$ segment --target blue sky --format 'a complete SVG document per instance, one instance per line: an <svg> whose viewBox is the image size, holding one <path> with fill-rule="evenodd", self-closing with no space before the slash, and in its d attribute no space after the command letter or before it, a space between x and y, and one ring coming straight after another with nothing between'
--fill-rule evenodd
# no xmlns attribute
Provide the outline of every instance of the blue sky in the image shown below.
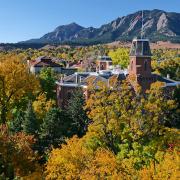
<svg viewBox="0 0 180 180"><path fill-rule="evenodd" d="M173 12L180 12L180 0L0 0L0 42L16 42L33 38L38 38L48 32L54 30L57 26L74 22L86 27L92 26L94 27L98 27L103 24L111 21L115 19L120 16L126 15L133 12L144 9L159 9L168 11Z"/></svg>

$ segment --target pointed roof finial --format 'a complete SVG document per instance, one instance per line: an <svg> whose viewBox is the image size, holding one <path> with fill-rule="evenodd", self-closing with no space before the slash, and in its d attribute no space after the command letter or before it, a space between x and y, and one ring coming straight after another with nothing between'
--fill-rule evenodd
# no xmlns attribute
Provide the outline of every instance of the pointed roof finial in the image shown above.
<svg viewBox="0 0 180 180"><path fill-rule="evenodd" d="M143 37L144 31L143 33L144 29L144 23L143 25L144 21L143 23L144 19L144 13L142 9L142 21L141 34L141 40Z"/></svg>

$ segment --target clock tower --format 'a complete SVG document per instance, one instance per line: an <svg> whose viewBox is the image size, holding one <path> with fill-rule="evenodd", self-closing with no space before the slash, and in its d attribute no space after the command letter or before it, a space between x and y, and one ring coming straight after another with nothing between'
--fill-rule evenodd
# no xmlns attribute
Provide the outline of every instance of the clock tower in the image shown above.
<svg viewBox="0 0 180 180"><path fill-rule="evenodd" d="M148 39L140 39L134 38L136 39L133 39L131 48L130 53L130 63L128 71L129 73L129 77L133 77L133 81L134 81L139 84L144 92L148 89L150 88L151 83L155 82L156 80L155 76L151 73L151 52L150 48L149 41Z"/></svg>

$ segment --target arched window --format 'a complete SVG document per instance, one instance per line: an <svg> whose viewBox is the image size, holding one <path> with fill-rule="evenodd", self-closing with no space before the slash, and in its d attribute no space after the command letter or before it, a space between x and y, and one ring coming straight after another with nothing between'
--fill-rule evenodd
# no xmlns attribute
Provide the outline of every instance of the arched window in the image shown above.
<svg viewBox="0 0 180 180"><path fill-rule="evenodd" d="M147 60L145 60L144 65L144 69L146 72L147 68Z"/></svg>
<svg viewBox="0 0 180 180"><path fill-rule="evenodd" d="M131 61L131 70L133 70L133 61Z"/></svg>
<svg viewBox="0 0 180 180"><path fill-rule="evenodd" d="M100 68L101 66L100 70L105 70L104 65L105 64L101 64Z"/></svg>

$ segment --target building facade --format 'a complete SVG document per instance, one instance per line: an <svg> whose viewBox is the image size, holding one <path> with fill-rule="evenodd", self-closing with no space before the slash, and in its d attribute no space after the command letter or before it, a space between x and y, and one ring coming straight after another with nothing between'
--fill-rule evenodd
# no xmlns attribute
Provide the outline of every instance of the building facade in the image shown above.
<svg viewBox="0 0 180 180"><path fill-rule="evenodd" d="M131 83L132 85L135 83L139 84L144 92L149 89L150 89L151 84L157 81L163 82L164 84L164 86L169 87L167 88L173 87L179 84L179 82L177 82L171 79L163 77L157 74L152 73L151 62L151 56L152 56L150 47L148 39L133 39L131 48L130 53L130 63L128 69L128 79Z"/></svg>
<svg viewBox="0 0 180 180"><path fill-rule="evenodd" d="M100 56L97 60L97 70L100 71L105 70L109 70L112 65L112 59L108 56Z"/></svg>
<svg viewBox="0 0 180 180"><path fill-rule="evenodd" d="M132 44L130 52L130 64L128 69L129 79L133 85L133 81L137 83L141 86L143 91L145 91L150 88L151 84L156 81L156 76L152 74L151 63L151 52L149 42L147 39L134 39L132 42Z"/></svg>
<svg viewBox="0 0 180 180"><path fill-rule="evenodd" d="M63 61L59 59L52 58L44 56L41 56L34 60L30 61L28 61L28 65L31 73L35 74L39 74L42 69L42 68L46 68L49 67L53 69L55 73L63 74L68 75L70 75L76 72L78 70L74 68L71 68L67 67L69 68L63 67L66 65L64 61L63 59Z"/></svg>
<svg viewBox="0 0 180 180"><path fill-rule="evenodd" d="M151 52L149 42L149 40L145 39L133 39L130 54L130 61L128 71L124 70L124 71L120 70L118 71L112 70L108 70L112 64L112 60L107 58L102 58L97 61L97 72L92 72L76 73L70 76L68 76L56 82L57 88L57 103L59 107L64 108L67 104L67 103L70 98L72 93L76 90L80 88L84 94L87 99L89 95L87 88L88 86L87 80L91 79L93 84L100 81L109 85L110 79L116 77L117 81L121 81L127 79L130 83L133 88L135 88L135 85L138 84L142 87L143 92L146 92L146 90L150 89L151 84L157 81L164 82L164 87L171 90L178 85L180 85L180 83L170 79L152 73L151 64Z"/></svg>

